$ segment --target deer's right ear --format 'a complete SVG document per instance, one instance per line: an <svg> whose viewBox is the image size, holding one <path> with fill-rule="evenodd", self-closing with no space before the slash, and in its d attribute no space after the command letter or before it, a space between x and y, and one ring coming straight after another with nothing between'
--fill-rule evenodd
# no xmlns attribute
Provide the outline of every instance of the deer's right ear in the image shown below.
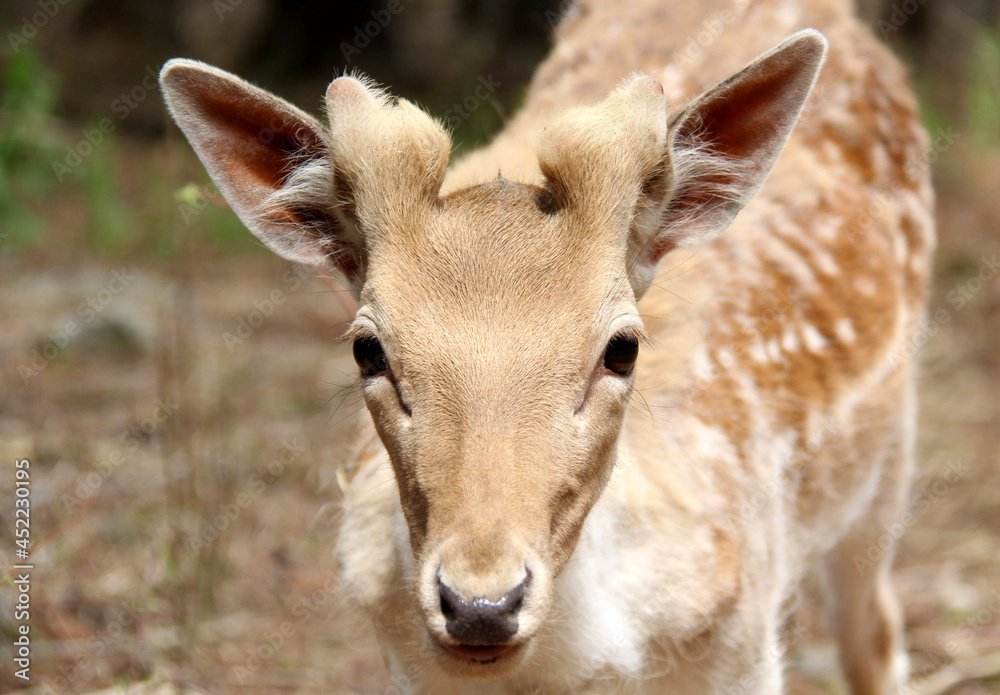
<svg viewBox="0 0 1000 695"><path fill-rule="evenodd" d="M170 113L185 134L216 185L247 228L274 252L291 261L342 271L355 293L364 281L364 244L351 213L353 203L337 190L328 133L320 122L283 100L228 73L197 61L178 59L167 62L159 77Z"/></svg>

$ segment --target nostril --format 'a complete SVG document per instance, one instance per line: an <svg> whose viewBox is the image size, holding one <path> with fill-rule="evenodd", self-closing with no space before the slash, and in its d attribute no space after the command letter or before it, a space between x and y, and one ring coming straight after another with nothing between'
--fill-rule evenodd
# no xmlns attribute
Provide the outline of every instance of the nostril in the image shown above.
<svg viewBox="0 0 1000 695"><path fill-rule="evenodd" d="M440 609L447 622L451 622L457 618L457 613L454 607L454 603L460 600L456 594L439 580L440 594Z"/></svg>
<svg viewBox="0 0 1000 695"><path fill-rule="evenodd" d="M525 580L498 601L493 601L480 597L467 601L451 588L439 579L440 608L446 623L446 629L451 636L465 645L482 646L493 646L503 643L518 631L518 614L523 606L530 578L530 572Z"/></svg>
<svg viewBox="0 0 1000 695"><path fill-rule="evenodd" d="M531 576L529 571L526 577L519 585L509 592L499 603L506 603L506 614L514 616L520 611L523 604L528 584Z"/></svg>
<svg viewBox="0 0 1000 695"><path fill-rule="evenodd" d="M512 603L509 609L509 614L515 614L519 612L522 606L523 602L523 595L516 599L516 601Z"/></svg>

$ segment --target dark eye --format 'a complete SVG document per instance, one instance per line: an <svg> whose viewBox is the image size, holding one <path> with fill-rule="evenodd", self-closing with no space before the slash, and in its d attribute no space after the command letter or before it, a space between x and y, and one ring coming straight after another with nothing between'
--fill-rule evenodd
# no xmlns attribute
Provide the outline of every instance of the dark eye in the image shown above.
<svg viewBox="0 0 1000 695"><path fill-rule="evenodd" d="M375 337L360 337L353 341L353 355L363 377L372 377L388 369L387 361L380 342Z"/></svg>
<svg viewBox="0 0 1000 695"><path fill-rule="evenodd" d="M628 376L633 370L638 354L638 340L634 337L623 335L616 335L608 343L604 357L604 367L621 376Z"/></svg>

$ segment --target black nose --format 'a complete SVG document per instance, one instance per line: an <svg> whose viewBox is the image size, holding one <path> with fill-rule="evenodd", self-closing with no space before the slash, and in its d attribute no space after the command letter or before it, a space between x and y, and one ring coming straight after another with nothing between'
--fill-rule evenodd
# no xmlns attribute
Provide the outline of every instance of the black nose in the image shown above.
<svg viewBox="0 0 1000 695"><path fill-rule="evenodd" d="M439 580L441 610L446 620L446 629L451 636L465 645L478 646L495 646L503 643L518 631L518 616L530 578L530 573L525 580L499 600L495 602L482 598L475 598L469 602L464 601L456 592Z"/></svg>

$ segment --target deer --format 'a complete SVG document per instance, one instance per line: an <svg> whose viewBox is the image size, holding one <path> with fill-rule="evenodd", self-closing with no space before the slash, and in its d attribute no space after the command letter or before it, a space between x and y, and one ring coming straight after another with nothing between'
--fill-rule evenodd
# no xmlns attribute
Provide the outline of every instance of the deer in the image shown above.
<svg viewBox="0 0 1000 695"><path fill-rule="evenodd" d="M342 515L334 550L344 593L371 619L396 693L656 693L769 695L784 692L789 619L803 577L817 570L828 578L831 626L847 683L854 695L898 695L909 686L902 616L890 573L896 536L886 532L904 513L914 458L915 369L910 350L923 307L935 237L926 139L904 68L853 16L848 0L582 0L567 10L555 31L554 48L532 78L522 108L489 144L451 163L452 136L430 114L357 74L334 78L325 95L328 126L282 99L218 68L183 58L167 62L160 77L168 109L234 211L250 231L282 258L340 276L358 305L344 338L352 347L365 408L340 478Z"/></svg>

